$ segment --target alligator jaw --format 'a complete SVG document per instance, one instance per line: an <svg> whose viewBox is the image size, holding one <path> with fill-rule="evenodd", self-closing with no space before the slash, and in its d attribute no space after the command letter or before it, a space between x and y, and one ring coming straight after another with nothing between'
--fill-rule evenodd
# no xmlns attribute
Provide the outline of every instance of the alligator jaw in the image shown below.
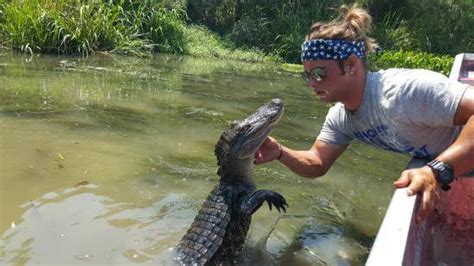
<svg viewBox="0 0 474 266"><path fill-rule="evenodd" d="M238 159L242 159L252 157L274 128L278 123L283 113L283 104L280 99L275 99L261 107L253 114L229 128L227 131L232 131L234 132L230 147L231 154Z"/></svg>

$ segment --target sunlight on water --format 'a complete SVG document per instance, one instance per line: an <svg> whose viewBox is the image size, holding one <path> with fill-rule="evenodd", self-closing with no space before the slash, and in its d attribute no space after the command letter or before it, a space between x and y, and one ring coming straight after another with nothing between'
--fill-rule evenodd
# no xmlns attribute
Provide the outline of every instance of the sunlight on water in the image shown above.
<svg viewBox="0 0 474 266"><path fill-rule="evenodd" d="M160 55L150 59L95 56L87 58L41 56L26 60L21 55L3 54L0 59L0 184L0 264L69 264L73 263L169 265L173 263L173 248L189 227L201 204L217 181L214 146L223 130L234 120L243 118L269 99L280 97L285 103L285 114L273 135L286 145L296 148L308 148L314 140L329 106L320 104L300 80L292 74L279 71L276 67L217 60L208 60ZM258 166L255 172L257 187L278 191L286 197L290 207L270 231L279 214L264 207L255 214L244 254L238 259L239 264L284 264L307 265L321 263L363 265L393 191L391 183L405 165L408 158L375 150L356 142L325 177L315 180L302 179L277 163Z"/></svg>

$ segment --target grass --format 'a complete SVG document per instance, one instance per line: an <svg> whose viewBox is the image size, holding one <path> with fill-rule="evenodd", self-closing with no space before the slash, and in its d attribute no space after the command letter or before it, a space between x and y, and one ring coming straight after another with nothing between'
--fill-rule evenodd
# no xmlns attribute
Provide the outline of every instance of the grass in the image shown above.
<svg viewBox="0 0 474 266"><path fill-rule="evenodd" d="M193 56L202 57L210 57L243 61L252 62L275 62L281 60L276 56L270 56L266 55L262 52L255 49L237 49L233 43L220 37L220 36L201 26L192 25L187 27L185 38L186 40L186 53Z"/></svg>

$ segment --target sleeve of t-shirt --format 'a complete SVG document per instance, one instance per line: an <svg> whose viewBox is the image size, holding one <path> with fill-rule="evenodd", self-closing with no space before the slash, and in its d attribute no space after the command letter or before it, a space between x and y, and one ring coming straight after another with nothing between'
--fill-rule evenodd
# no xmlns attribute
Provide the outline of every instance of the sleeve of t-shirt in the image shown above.
<svg viewBox="0 0 474 266"><path fill-rule="evenodd" d="M344 120L343 115L341 112L340 106L337 105L330 108L326 117L319 135L318 134L317 140L332 144L343 145L348 145L352 139L349 135L344 132Z"/></svg>
<svg viewBox="0 0 474 266"><path fill-rule="evenodd" d="M427 71L419 71L416 78L411 79L407 84L402 93L402 104L407 118L411 123L422 124L435 127L439 126L452 127L456 111L464 93L469 86L449 79L443 75L435 72Z"/></svg>

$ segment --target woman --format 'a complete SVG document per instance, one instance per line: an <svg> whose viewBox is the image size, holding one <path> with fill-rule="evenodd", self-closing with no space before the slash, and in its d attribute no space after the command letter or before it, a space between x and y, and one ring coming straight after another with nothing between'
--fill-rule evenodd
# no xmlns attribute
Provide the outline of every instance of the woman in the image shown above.
<svg viewBox="0 0 474 266"><path fill-rule="evenodd" d="M404 171L394 184L397 188L408 187L408 195L422 193L422 204L417 214L417 222L421 221L433 211L440 187L447 191L455 176L459 176L474 167L474 88L467 85L452 81L438 73L425 70L391 69L375 72L368 72L366 58L376 47L375 41L367 36L371 28L372 19L365 9L343 7L340 17L330 23L319 22L312 25L303 45L301 58L304 68L303 77L322 102L337 103L330 108L319 135L309 150L294 150L281 145L276 139L269 137L260 148L255 157L255 164L278 160L294 172L304 177L318 177L324 175L335 161L346 149L353 138L387 150L404 153L432 160L425 166Z"/></svg>

